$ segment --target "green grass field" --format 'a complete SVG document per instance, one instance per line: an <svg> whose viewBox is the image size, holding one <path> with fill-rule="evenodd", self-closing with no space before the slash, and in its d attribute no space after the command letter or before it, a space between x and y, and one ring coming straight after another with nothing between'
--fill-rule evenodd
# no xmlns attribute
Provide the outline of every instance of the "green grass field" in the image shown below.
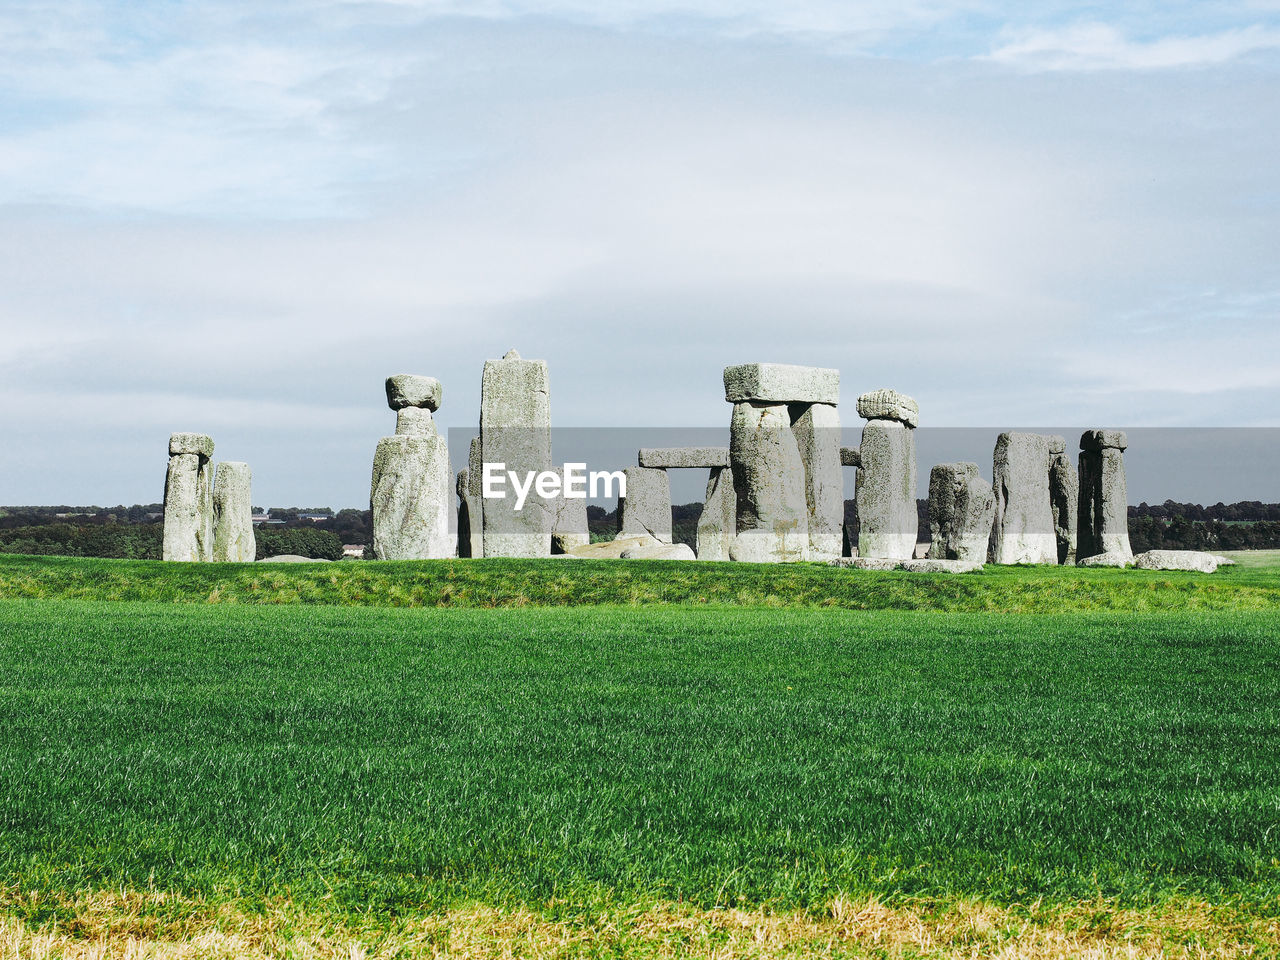
<svg viewBox="0 0 1280 960"><path fill-rule="evenodd" d="M1121 939L1142 956L1263 955L1280 944L1280 578L1268 557L1211 575L1022 568L955 577L702 564L481 561L256 568L0 558L0 783L0 901L17 954L67 955L125 930L163 952L220 933L191 955L343 955L357 939L374 955L667 955L1076 956ZM894 930L929 928L939 953ZM883 937L856 933L871 909Z"/></svg>

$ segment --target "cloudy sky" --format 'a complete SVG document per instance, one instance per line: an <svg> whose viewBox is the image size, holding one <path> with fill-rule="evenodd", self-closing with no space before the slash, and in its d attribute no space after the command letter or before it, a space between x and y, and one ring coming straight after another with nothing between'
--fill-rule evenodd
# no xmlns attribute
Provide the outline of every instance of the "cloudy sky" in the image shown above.
<svg viewBox="0 0 1280 960"><path fill-rule="evenodd" d="M445 385L444 426L475 425L481 364L511 348L549 360L556 425L610 427L728 424L719 375L725 364L765 359L840 367L847 422L858 392L889 385L916 396L926 425L993 428L1060 423L1132 426L1280 426L1280 2L1065 3L982 0L653 0L107 2L6 0L0 21L0 503L127 503L160 500L169 432L211 432L220 458L252 462L257 503L346 506L366 503L372 448L394 426L381 383L393 371L437 375ZM1222 492L1280 500L1280 488ZM1142 497L1191 496L1171 483Z"/></svg>

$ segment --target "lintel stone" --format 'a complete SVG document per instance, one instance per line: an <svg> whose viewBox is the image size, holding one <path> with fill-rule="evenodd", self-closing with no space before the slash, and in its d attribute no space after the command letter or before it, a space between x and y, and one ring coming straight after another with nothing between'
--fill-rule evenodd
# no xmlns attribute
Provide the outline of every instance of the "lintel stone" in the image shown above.
<svg viewBox="0 0 1280 960"><path fill-rule="evenodd" d="M729 447L673 447L671 448L640 448L637 459L639 466L653 468L701 468L706 469L729 466Z"/></svg>
<svg viewBox="0 0 1280 960"><path fill-rule="evenodd" d="M824 403L834 405L839 402L839 373L837 369L773 363L752 363L726 367L723 376L726 401L732 403L752 401L772 403Z"/></svg>

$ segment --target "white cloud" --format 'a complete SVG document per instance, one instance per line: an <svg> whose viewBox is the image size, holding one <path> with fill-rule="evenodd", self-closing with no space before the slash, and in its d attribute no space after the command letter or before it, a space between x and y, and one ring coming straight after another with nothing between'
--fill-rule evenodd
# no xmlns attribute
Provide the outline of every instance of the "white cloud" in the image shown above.
<svg viewBox="0 0 1280 960"><path fill-rule="evenodd" d="M1116 27L1103 23L1082 23L1063 28L1008 31L1002 44L995 48L985 59L1035 70L1152 70L1222 64L1253 52L1280 48L1280 30L1258 24L1199 36L1165 36L1149 41L1130 40Z"/></svg>

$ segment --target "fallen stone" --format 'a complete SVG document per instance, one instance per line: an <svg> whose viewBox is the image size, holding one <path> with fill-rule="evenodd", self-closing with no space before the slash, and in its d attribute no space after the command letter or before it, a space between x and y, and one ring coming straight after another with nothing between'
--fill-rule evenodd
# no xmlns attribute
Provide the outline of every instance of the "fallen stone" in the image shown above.
<svg viewBox="0 0 1280 960"><path fill-rule="evenodd" d="M487 360L484 366L481 388L480 438L484 463L500 463L522 475L552 470L548 368L544 360L524 360L513 349L500 360ZM483 556L538 557L550 555L552 515L546 502L535 494L530 495L520 510L516 510L516 496L508 489L506 497L482 498ZM482 479L482 472L474 474L473 483Z"/></svg>
<svg viewBox="0 0 1280 960"><path fill-rule="evenodd" d="M620 559L627 560L683 560L692 561L696 559L694 552L688 545L681 543L659 543L654 544L635 546L624 551L620 554Z"/></svg>
<svg viewBox="0 0 1280 960"><path fill-rule="evenodd" d="M212 498L213 518L213 541L212 560L220 562L253 562L256 556L256 541L252 522L251 471L247 463L240 462L224 462L217 464L214 476Z"/></svg>
<svg viewBox="0 0 1280 960"><path fill-rule="evenodd" d="M918 426L919 414L918 404L913 398L892 389L879 389L862 394L858 399L856 405L859 416L868 420L885 419L901 422L913 428Z"/></svg>
<svg viewBox="0 0 1280 960"><path fill-rule="evenodd" d="M311 558L298 555L285 554L264 558L258 563L328 563L332 561L322 558Z"/></svg>
<svg viewBox="0 0 1280 960"><path fill-rule="evenodd" d="M859 448L854 448L842 447L840 452L841 458L841 465L847 467L857 467L861 465L861 458Z"/></svg>
<svg viewBox="0 0 1280 960"><path fill-rule="evenodd" d="M995 508L991 557L996 564L1058 564L1058 549L1049 490L1049 461L1048 444L1044 436L1030 433L1006 432L999 435L993 458Z"/></svg>
<svg viewBox="0 0 1280 960"><path fill-rule="evenodd" d="M603 541L575 547L566 551L564 556L585 559L619 559L623 553L629 550L649 546L661 546L661 542L648 535L624 537L620 536L611 541Z"/></svg>
<svg viewBox="0 0 1280 960"><path fill-rule="evenodd" d="M442 402L442 386L440 381L433 377L402 374L388 377L385 384L387 401L390 408L397 411L407 408L420 408L431 412L438 411Z"/></svg>
<svg viewBox="0 0 1280 960"><path fill-rule="evenodd" d="M1220 565L1233 565L1234 561L1226 557L1200 551L1176 550L1152 550L1132 556L1132 563L1135 568L1149 570L1182 571L1213 573Z"/></svg>
<svg viewBox="0 0 1280 960"><path fill-rule="evenodd" d="M733 481L733 471L728 467L717 467L710 470L703 508L697 527L696 552L698 560L719 561L730 561L730 546L735 535L737 502Z"/></svg>
<svg viewBox="0 0 1280 960"><path fill-rule="evenodd" d="M905 560L890 558L842 557L826 561L828 565L856 569L878 571L890 571L899 569Z"/></svg>
<svg viewBox="0 0 1280 960"><path fill-rule="evenodd" d="M206 458L211 458L214 450L214 443L211 437L202 434L185 432L172 433L169 442L169 456L188 454L193 454Z"/></svg>
<svg viewBox="0 0 1280 960"><path fill-rule="evenodd" d="M619 500L620 529L619 537L623 537L647 534L664 543L672 543L671 525L672 521L670 482L667 472L663 469L636 466L626 468L626 497Z"/></svg>
<svg viewBox="0 0 1280 960"><path fill-rule="evenodd" d="M986 558L995 512L995 500L992 488L980 474L977 464L964 462L937 464L931 469L928 500L930 535L929 559L980 563Z"/></svg>
<svg viewBox="0 0 1280 960"><path fill-rule="evenodd" d="M914 559L901 562L902 569L914 573L945 573L960 574L981 571L983 567L983 562L974 560L944 559Z"/></svg>
<svg viewBox="0 0 1280 960"><path fill-rule="evenodd" d="M790 402L839 404L839 373L837 369L773 363L753 363L726 367L723 376L726 402L734 403L753 402L773 404Z"/></svg>
<svg viewBox="0 0 1280 960"><path fill-rule="evenodd" d="M657 468L716 468L729 466L729 449L725 447L678 447L674 448L643 448L638 451L637 463L642 467Z"/></svg>
<svg viewBox="0 0 1280 960"><path fill-rule="evenodd" d="M916 456L914 430L898 420L873 419L864 426L860 450L861 464L856 475L855 496L859 523L858 536L858 553L861 558L909 559L913 555L918 533L918 513L916 503Z"/></svg>
<svg viewBox="0 0 1280 960"><path fill-rule="evenodd" d="M373 522L373 553L378 560L432 559L456 556L456 532L449 530L454 479L445 438L437 436L394 436L381 439L375 454L371 487L371 506Z"/></svg>
<svg viewBox="0 0 1280 960"><path fill-rule="evenodd" d="M1129 566L1133 560L1132 554L1128 552L1110 552L1077 558L1076 567L1116 567L1121 568Z"/></svg>
<svg viewBox="0 0 1280 960"><path fill-rule="evenodd" d="M734 536L730 546L731 560L751 562L787 562L807 559L809 548L804 465L793 433L788 405L743 401L734 405L731 423L730 453L737 504Z"/></svg>
<svg viewBox="0 0 1280 960"><path fill-rule="evenodd" d="M809 545L808 559L815 562L841 556L844 511L840 421L837 409L833 404L812 403L797 412L793 406L791 429L803 464Z"/></svg>

